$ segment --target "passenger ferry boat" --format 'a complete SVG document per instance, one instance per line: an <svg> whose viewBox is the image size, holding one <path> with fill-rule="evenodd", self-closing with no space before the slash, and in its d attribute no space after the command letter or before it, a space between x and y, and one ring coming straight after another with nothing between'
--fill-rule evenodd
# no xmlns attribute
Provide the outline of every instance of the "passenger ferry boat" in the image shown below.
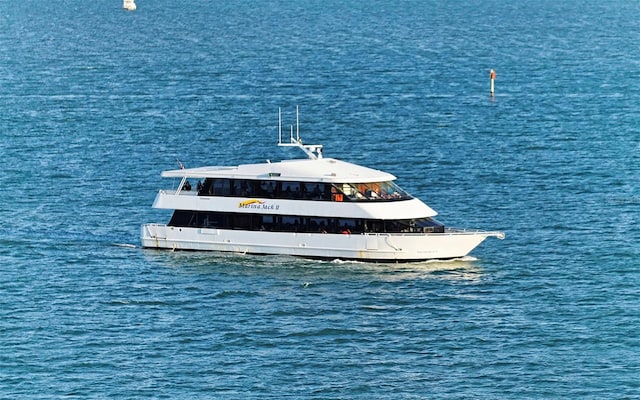
<svg viewBox="0 0 640 400"><path fill-rule="evenodd" d="M282 141L281 118L279 114L279 145L300 148L308 158L234 166L213 166L163 171L162 177L181 179L177 189L159 191L153 204L154 208L175 210L168 224L144 224L141 228L142 247L181 250L204 250L253 254L294 255L309 258L355 260L382 262L403 262L464 257L488 237L504 238L504 233L450 228L433 218L438 214L419 199L413 197L395 183L396 177L386 172L322 156L323 145L303 145L297 127L295 139L292 128L288 143Z"/></svg>

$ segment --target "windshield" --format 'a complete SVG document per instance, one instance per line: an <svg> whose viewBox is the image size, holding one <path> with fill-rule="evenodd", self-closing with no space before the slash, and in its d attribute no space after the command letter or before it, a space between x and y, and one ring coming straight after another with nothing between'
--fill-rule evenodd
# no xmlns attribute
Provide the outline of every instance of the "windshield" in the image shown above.
<svg viewBox="0 0 640 400"><path fill-rule="evenodd" d="M356 183L352 184L348 183L335 185L345 196L351 200L360 201L398 200L406 200L412 198L407 192L391 181L386 182L364 183Z"/></svg>

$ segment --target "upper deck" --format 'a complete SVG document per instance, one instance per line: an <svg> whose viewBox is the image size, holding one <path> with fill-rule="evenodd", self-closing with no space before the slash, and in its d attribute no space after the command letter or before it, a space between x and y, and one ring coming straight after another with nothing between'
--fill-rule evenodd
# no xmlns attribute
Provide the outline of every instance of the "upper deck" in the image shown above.
<svg viewBox="0 0 640 400"><path fill-rule="evenodd" d="M261 204L260 210L284 211L279 206L301 213L302 208L308 210L300 215L331 215L355 213L382 218L392 218L395 212L414 218L435 216L436 212L395 184L396 177L390 173L332 158L323 158L321 145L304 145L297 134L295 139L292 134L288 143L283 142L280 131L278 146L295 147L303 151L309 158L230 166L209 166L162 171L162 176L181 179L176 192L160 191L154 207L165 208L218 211L230 211L234 208L245 209L244 204L253 204L251 208L256 209L255 204ZM193 188L196 193L195 199L190 192ZM209 200L216 198L215 207Z"/></svg>
<svg viewBox="0 0 640 400"><path fill-rule="evenodd" d="M296 181L326 183L367 183L392 181L396 179L394 175L378 170L331 158L324 158L320 159L300 159L233 166L208 166L196 168L162 171L162 177L206 179L204 178L244 179L286 181Z"/></svg>

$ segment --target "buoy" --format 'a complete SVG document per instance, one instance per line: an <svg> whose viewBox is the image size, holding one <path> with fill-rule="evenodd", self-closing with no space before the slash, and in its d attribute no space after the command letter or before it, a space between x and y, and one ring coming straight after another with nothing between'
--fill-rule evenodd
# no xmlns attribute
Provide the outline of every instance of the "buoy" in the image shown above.
<svg viewBox="0 0 640 400"><path fill-rule="evenodd" d="M491 69L490 72L490 92L493 97L494 94L494 84L496 76L496 73L494 69Z"/></svg>

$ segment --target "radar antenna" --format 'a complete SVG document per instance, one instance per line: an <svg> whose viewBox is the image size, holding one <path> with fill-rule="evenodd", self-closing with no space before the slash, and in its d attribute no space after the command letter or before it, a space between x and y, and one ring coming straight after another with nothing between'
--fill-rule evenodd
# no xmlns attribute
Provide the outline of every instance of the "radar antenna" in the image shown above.
<svg viewBox="0 0 640 400"><path fill-rule="evenodd" d="M278 117L278 146L285 147L297 147L301 149L310 159L315 160L323 158L322 153L323 145L304 145L300 137L299 124L299 108L300 107L296 106L296 136L294 139L293 130L293 126L291 126L290 138L288 143L282 141L282 127L281 108L279 108Z"/></svg>

